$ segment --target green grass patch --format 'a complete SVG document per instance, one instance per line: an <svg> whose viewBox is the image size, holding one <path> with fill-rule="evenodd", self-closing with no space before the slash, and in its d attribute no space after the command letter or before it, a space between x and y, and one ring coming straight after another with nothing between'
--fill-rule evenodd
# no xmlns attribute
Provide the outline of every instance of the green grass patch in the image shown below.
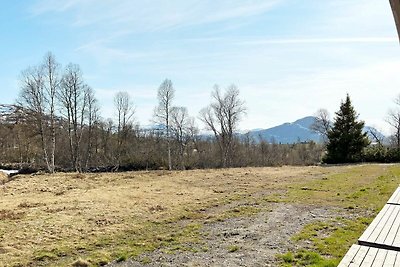
<svg viewBox="0 0 400 267"><path fill-rule="evenodd" d="M52 260L57 258L57 255L49 251L40 251L36 253L35 254L35 260L38 261L45 261Z"/></svg>
<svg viewBox="0 0 400 267"><path fill-rule="evenodd" d="M189 247L183 244L195 243L193 244L200 242L200 231L203 225L194 223L188 224L184 226L180 226L176 224L164 223L160 223L146 223L139 229L129 232L125 232L123 237L119 236L112 238L99 238L92 244L86 246L84 251L81 252L80 256L89 262L90 262L91 266L101 266L115 260L119 262L124 261L130 258L135 258L146 252L150 252L158 248L164 248L169 251L190 250ZM114 252L110 252L110 247L114 247Z"/></svg>
<svg viewBox="0 0 400 267"><path fill-rule="evenodd" d="M371 221L371 218L359 218L355 220L350 220L338 218L327 222L319 221L306 225L301 232L291 238L295 241L299 242L306 241L311 244L308 251L301 250L295 253L291 252L277 256L283 261L283 266L316 266L320 267L337 266L341 259L345 254L350 246L356 242L359 237ZM290 263L291 265L286 265Z"/></svg>
<svg viewBox="0 0 400 267"><path fill-rule="evenodd" d="M296 266L300 266L323 267L335 267L337 266L339 262L337 260L333 259L327 259L322 257L317 253L312 251L302 250L294 254L290 252L289 252L285 254L277 256L283 261L282 266L287 267Z"/></svg>
<svg viewBox="0 0 400 267"><path fill-rule="evenodd" d="M358 238L370 223L372 219L370 218L359 218L355 220L350 220L339 218L326 222L320 221L306 225L301 232L293 237L293 240L298 241L310 241L313 246L312 248L322 255L325 255L336 258L341 258L347 251L350 246L356 242Z"/></svg>
<svg viewBox="0 0 400 267"><path fill-rule="evenodd" d="M365 209L371 209L377 212L381 209L391 195L398 186L400 182L400 168L396 165L392 166L388 165L383 167L379 165L358 165L345 168L340 172L328 175L322 178L318 178L302 183L294 184L289 188L287 193L282 200L286 202L291 202L305 204L314 204L330 206L347 207L359 207ZM274 199L280 199L276 195Z"/></svg>
<svg viewBox="0 0 400 267"><path fill-rule="evenodd" d="M228 246L228 252L231 253L235 252L239 250L239 247L236 245L232 245Z"/></svg>
<svg viewBox="0 0 400 267"><path fill-rule="evenodd" d="M283 198L281 194L275 193L274 194L268 195L263 198L263 201L271 203L278 203L283 202Z"/></svg>

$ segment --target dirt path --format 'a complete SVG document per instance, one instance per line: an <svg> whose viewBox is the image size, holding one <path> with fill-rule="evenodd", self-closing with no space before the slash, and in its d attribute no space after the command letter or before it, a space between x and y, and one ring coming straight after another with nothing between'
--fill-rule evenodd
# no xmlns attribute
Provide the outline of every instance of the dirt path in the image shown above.
<svg viewBox="0 0 400 267"><path fill-rule="evenodd" d="M110 267L153 266L277 266L277 262L276 255L292 250L296 249L295 244L289 238L301 230L304 225L316 220L327 220L338 216L338 211L320 207L274 203L270 212L261 212L253 216L242 218L232 218L222 222L215 222L204 226L202 230L202 235L204 239L204 244L200 245L197 244L188 251L177 251L173 253L160 249L153 252L142 255L136 260L131 259L125 262L109 264Z"/></svg>

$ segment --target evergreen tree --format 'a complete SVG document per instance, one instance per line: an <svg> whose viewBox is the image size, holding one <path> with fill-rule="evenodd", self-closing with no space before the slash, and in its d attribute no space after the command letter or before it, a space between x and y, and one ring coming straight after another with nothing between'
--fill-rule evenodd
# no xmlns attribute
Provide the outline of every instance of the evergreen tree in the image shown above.
<svg viewBox="0 0 400 267"><path fill-rule="evenodd" d="M358 116L351 103L349 95L347 95L345 102L342 102L339 111L335 113L336 115L333 126L328 132L328 136L327 153L324 159L324 162L329 163L347 163L360 161L362 158L363 149L370 144L366 133L363 133L364 121L357 121Z"/></svg>

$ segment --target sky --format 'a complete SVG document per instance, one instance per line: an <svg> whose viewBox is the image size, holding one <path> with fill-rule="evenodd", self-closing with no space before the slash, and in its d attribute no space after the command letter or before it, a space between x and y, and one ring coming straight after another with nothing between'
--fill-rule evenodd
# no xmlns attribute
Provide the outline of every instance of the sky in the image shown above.
<svg viewBox="0 0 400 267"><path fill-rule="evenodd" d="M391 132L389 125L385 122L389 109L395 107L394 100L400 93L400 45L388 0L332 0L328 1L302 0L117 0L26 0L22 1L3 1L0 10L0 103L13 103L18 97L20 86L20 72L30 66L39 64L47 52L51 51L64 67L71 62L80 65L86 82L94 89L104 118L115 117L113 98L117 91L128 91L136 107L136 121L142 125L150 125L157 100L157 89L164 79L172 79L176 93L173 105L187 107L191 115L198 118L199 110L210 103L213 86L217 84L224 89L234 83L239 89L241 98L246 102L247 113L238 127L242 130L260 128L267 128L315 114L318 109L325 108L332 114L339 109L341 100L349 94L361 120L387 134ZM199 128L204 127L199 120Z"/></svg>

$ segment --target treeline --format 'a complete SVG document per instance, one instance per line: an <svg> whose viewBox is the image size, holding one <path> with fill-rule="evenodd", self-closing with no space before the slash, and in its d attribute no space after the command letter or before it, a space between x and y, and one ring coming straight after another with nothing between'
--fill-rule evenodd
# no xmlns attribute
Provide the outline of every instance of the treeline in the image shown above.
<svg viewBox="0 0 400 267"><path fill-rule="evenodd" d="M358 115L352 105L348 94L332 122L328 112L323 109L319 110L312 129L323 137L323 142L319 144L312 142L292 144L277 144L261 138L253 139L249 134L241 135L237 134L239 124L246 112L245 102L240 98L238 89L234 84L222 91L217 85L212 90L210 104L201 110L197 117L203 123L202 128L208 130L209 134L200 134L199 127L186 107L174 105L175 90L172 81L167 79L162 82L157 91L158 105L154 107L153 127L145 128L136 123L133 99L127 92L117 92L113 98L116 117L112 119L104 119L93 89L85 81L79 65L69 64L63 68L55 59L54 55L48 53L40 64L28 68L20 73L20 93L16 103L8 106L0 104L0 140L1 166L10 165L44 170L51 173L57 171L74 171L81 172L139 170L157 169L182 170L186 169L255 166L310 165L321 163L378 162L400 162L400 96L395 102L397 107L390 110L387 121L393 128L394 133L387 142L378 132L370 131L369 136L363 132L364 122L358 120Z"/></svg>
<svg viewBox="0 0 400 267"><path fill-rule="evenodd" d="M123 171L127 170L168 169L168 144L164 128L144 129L130 124L118 133L118 123L109 120L105 121L100 118L93 122L91 126L85 124L80 133L80 144L77 151L71 152L71 145L68 122L63 119L57 119L55 123L55 162L54 171ZM234 137L232 143L232 155L229 159L229 165L224 165L220 146L214 136L201 136L195 128L183 134L183 138L171 137L169 144L171 153L171 169L186 169L255 166L307 165L313 165L320 162L324 151L323 145L312 142L307 143L285 144L269 143L265 141L257 142L250 137L244 138ZM49 171L43 152L42 137L32 115L23 111L19 106L13 106L18 115L7 119L0 124L0 141L2 165L11 164ZM46 134L45 139L45 144L51 144L50 127L50 122L46 120L44 129ZM78 155L76 160L74 155Z"/></svg>
<svg viewBox="0 0 400 267"><path fill-rule="evenodd" d="M233 85L224 90L216 86L213 90L210 105L202 109L198 117L212 134L208 135L201 135L193 117L189 116L188 108L174 105L174 96L175 90L171 81L167 79L159 86L157 94L158 103L154 111L154 128L141 128L135 121L135 108L131 96L125 92L119 92L114 96L115 119L106 119L102 118L94 90L86 83L79 65L69 64L64 68L56 61L54 55L48 53L41 64L28 68L21 73L20 82L21 89L17 102L11 106L4 106L0 126L0 143L2 164L15 164L53 172L58 170L83 172L88 171L108 171L154 169L185 169L254 166L309 165L319 163L324 152L324 146L313 142L288 145L256 141L246 135L240 136L236 134L239 123L246 111L245 103L240 99L238 88Z"/></svg>

